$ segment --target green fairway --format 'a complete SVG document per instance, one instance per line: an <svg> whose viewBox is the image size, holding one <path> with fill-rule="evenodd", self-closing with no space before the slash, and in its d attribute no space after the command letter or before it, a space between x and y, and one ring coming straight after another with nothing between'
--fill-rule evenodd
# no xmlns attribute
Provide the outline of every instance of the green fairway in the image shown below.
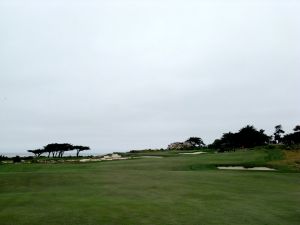
<svg viewBox="0 0 300 225"><path fill-rule="evenodd" d="M175 224L190 225L212 224L239 225L246 224L253 225L257 224L266 225L300 225L300 173L283 166L277 167L278 171L273 172L253 171L224 171L216 169L216 165L274 165L267 160L276 160L276 154L269 154L265 151L240 151L240 152L216 154L212 153L197 155L184 155L172 154L172 156L161 158L153 158L91 163L39 164L14 164L0 165L0 225L97 225L101 224L128 225L136 224L161 225Z"/></svg>

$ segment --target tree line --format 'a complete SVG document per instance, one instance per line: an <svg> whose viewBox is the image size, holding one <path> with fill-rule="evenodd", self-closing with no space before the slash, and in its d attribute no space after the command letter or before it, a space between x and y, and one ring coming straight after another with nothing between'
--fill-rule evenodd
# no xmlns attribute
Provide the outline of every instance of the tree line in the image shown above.
<svg viewBox="0 0 300 225"><path fill-rule="evenodd" d="M229 132L225 133L219 138L215 140L212 144L206 145L200 137L191 137L183 142L175 142L170 144L167 149L170 150L189 150L205 148L216 149L221 152L226 151L234 150L240 148L250 148L270 144L275 144L296 145L300 144L300 125L295 126L292 133L286 134L281 125L276 125L273 135L268 136L263 129L257 130L253 125L247 125L239 130L238 132ZM28 152L33 153L36 157L40 157L43 154L47 154L47 157L63 157L64 153L68 151L76 150L76 155L78 158L81 151L90 150L89 146L74 145L67 143L53 143L45 146L42 149L28 150Z"/></svg>
<svg viewBox="0 0 300 225"><path fill-rule="evenodd" d="M259 130L258 130L253 126L248 125L245 127L241 128L238 132L234 133L230 132L226 133L224 133L220 139L216 139L210 146L209 144L209 148L219 149L221 151L225 151L230 149L245 148L250 148L267 144L271 141L271 137L265 134L263 129Z"/></svg>
<svg viewBox="0 0 300 225"><path fill-rule="evenodd" d="M288 145L295 145L300 144L300 125L295 126L295 128L293 130L294 132L287 134L283 136L280 135L285 133L286 132L282 130L282 126L280 125L279 125L275 127L276 131L275 131L274 135L275 139L276 137L277 143L282 143ZM277 136L275 136L276 133Z"/></svg>
<svg viewBox="0 0 300 225"><path fill-rule="evenodd" d="M42 149L28 150L27 151L34 154L36 157L40 157L42 154L46 153L48 158L52 155L52 157L55 157L62 158L65 152L70 151L76 150L76 156L79 157L79 154L81 151L90 150L90 148L88 146L74 145L67 143L63 143L61 144L57 143L53 143L45 146Z"/></svg>
<svg viewBox="0 0 300 225"><path fill-rule="evenodd" d="M292 133L285 134L285 132L280 124L276 126L273 135L267 135L263 129L257 130L253 125L247 125L239 130L238 132L232 132L224 133L220 138L216 139L213 143L206 146L200 137L192 137L184 142L175 142L169 145L168 148L170 150L185 150L201 148L206 147L212 149L216 149L220 151L220 152L225 151L234 150L240 148L250 148L270 144L276 144L295 145L300 144L300 125L295 126Z"/></svg>
<svg viewBox="0 0 300 225"><path fill-rule="evenodd" d="M268 136L268 135L264 133L265 131L261 129L257 130L254 126L248 125L245 127L241 128L238 132L234 133L230 132L224 133L220 139L217 139L210 145L207 147L212 148L219 149L220 151L233 150L237 148L250 148L263 145L270 144L276 144L295 145L300 144L300 125L295 126L292 133L285 134L284 136L285 132L280 124L276 126L273 135Z"/></svg>

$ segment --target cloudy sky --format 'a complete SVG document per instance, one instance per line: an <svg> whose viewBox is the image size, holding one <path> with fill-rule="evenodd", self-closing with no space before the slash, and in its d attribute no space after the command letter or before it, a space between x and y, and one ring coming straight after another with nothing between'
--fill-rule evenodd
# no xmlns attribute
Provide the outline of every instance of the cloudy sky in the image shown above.
<svg viewBox="0 0 300 225"><path fill-rule="evenodd" d="M19 152L40 147L53 142L67 142L75 144L89 145L95 152L125 151L131 149L156 148L165 147L172 141L183 141L192 135L202 137L205 143L210 143L225 132L235 131L249 123L271 135L275 125L281 124L288 133L295 125L300 123L300 12L300 2L295 0L196 0L192 1L174 0L30 0L0 0L0 152Z"/></svg>

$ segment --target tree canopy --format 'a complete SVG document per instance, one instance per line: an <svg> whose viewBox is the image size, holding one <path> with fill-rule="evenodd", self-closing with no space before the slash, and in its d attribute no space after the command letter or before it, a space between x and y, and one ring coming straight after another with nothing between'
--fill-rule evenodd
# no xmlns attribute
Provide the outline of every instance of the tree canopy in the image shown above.
<svg viewBox="0 0 300 225"><path fill-rule="evenodd" d="M89 150L91 149L87 146L73 146L73 149L77 151L76 156L78 157L80 152L82 151Z"/></svg>
<svg viewBox="0 0 300 225"><path fill-rule="evenodd" d="M194 147L201 147L205 146L204 142L203 141L200 137L191 137L187 140L185 141L189 143Z"/></svg>
<svg viewBox="0 0 300 225"><path fill-rule="evenodd" d="M210 146L212 148L220 149L222 151L229 150L237 148L249 148L262 145L269 143L270 139L270 137L264 133L264 130L260 130L258 131L254 126L248 125L247 126L240 129L239 132L233 133L232 132L224 133L220 139L216 139Z"/></svg>
<svg viewBox="0 0 300 225"><path fill-rule="evenodd" d="M60 143L62 144L56 143L45 145L43 149L29 150L28 151L28 152L32 153L37 157L41 156L44 153L48 153L48 156L49 158L52 153L52 157L63 157L64 153L67 151L69 151L76 150L77 152L76 156L78 157L80 152L85 150L89 150L91 149L87 146L78 146L80 145L73 146L72 144L66 143Z"/></svg>
<svg viewBox="0 0 300 225"><path fill-rule="evenodd" d="M204 147L205 145L202 139L203 138L197 137L190 137L190 138L183 142L175 142L168 145L168 149L171 150L191 150Z"/></svg>
<svg viewBox="0 0 300 225"><path fill-rule="evenodd" d="M287 145L289 145L300 144L300 125L296 125L294 129L292 130L295 132L287 134L282 138L282 142Z"/></svg>
<svg viewBox="0 0 300 225"><path fill-rule="evenodd" d="M282 125L278 125L276 126L275 127L274 138L274 142L277 143L281 143L282 141L282 136L280 136L286 132L282 129Z"/></svg>

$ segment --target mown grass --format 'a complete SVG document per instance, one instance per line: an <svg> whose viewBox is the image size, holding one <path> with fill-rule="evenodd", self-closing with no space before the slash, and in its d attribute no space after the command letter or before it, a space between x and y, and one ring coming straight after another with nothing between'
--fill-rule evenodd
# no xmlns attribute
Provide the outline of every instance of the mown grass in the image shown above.
<svg viewBox="0 0 300 225"><path fill-rule="evenodd" d="M130 225L134 224L169 225L184 224L188 225L203 224L249 224L280 225L299 224L300 218L300 173L295 173L295 170L287 168L282 169L282 165L272 162L279 162L286 159L281 150L277 152L270 149L262 149L251 151L241 151L218 154L186 155L176 155L159 159L136 159L132 160L76 164L30 164L0 165L0 225L52 225L60 224L70 225L83 224L87 225L110 224ZM216 165L251 165L271 165L280 169L276 172L242 171L222 171L216 169Z"/></svg>

